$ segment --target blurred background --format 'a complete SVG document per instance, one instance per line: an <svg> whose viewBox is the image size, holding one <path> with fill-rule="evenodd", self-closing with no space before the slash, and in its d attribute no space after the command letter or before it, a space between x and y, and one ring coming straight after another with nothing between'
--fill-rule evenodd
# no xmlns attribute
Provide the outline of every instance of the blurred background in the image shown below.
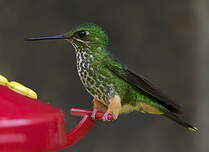
<svg viewBox="0 0 209 152"><path fill-rule="evenodd" d="M26 42L22 40L27 37L59 34L67 32L73 27L82 23L92 22L100 25L106 30L110 37L110 47L114 55L136 72L146 76L155 84L167 92L167 94L175 98L178 103L184 106L184 118L199 128L201 132L195 133L189 132L176 124L159 116L147 115L135 112L127 115L121 115L117 121L110 123L99 122L93 130L80 142L74 146L62 151L63 152L71 151L78 152L90 151L93 152L113 152L117 151L124 152L177 152L209 152L209 92L209 42L209 1L205 0L157 0L159 1L151 0L116 1L108 0L102 1L94 0L90 1L72 0L38 0L34 1L30 0L13 1L5 0L0 0L0 73L11 80L15 80L28 86L37 91L41 100L59 107L65 111L68 124L68 128L72 128L79 120L79 118L70 117L67 112L70 108L75 107L90 109L92 108L91 102L92 98L84 89L80 81L76 70L75 55L71 46L64 41L59 40L54 41Z"/></svg>

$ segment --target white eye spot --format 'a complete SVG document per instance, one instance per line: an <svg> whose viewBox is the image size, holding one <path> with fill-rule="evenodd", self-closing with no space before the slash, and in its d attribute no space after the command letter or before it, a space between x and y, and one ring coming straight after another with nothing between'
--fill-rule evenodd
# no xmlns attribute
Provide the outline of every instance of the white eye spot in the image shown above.
<svg viewBox="0 0 209 152"><path fill-rule="evenodd" d="M95 37L95 40L101 40L97 37Z"/></svg>
<svg viewBox="0 0 209 152"><path fill-rule="evenodd" d="M97 50L101 50L103 48L99 47L98 46Z"/></svg>
<svg viewBox="0 0 209 152"><path fill-rule="evenodd" d="M90 34L89 31L86 31L86 35L89 35Z"/></svg>

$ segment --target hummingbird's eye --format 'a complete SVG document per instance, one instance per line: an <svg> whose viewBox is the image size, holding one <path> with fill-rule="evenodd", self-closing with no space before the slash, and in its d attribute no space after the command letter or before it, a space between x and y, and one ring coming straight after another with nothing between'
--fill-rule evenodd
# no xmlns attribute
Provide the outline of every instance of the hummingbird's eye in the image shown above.
<svg viewBox="0 0 209 152"><path fill-rule="evenodd" d="M76 36L81 39L85 38L89 33L88 31L80 31L76 33Z"/></svg>

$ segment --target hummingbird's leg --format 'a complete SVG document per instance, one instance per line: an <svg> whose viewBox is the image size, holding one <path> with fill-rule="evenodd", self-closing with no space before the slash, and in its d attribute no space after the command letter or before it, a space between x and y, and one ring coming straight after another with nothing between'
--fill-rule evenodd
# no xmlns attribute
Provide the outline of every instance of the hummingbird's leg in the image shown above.
<svg viewBox="0 0 209 152"><path fill-rule="evenodd" d="M98 111L95 107L92 112L91 117L93 120L96 120L95 115L96 117L96 114Z"/></svg>
<svg viewBox="0 0 209 152"><path fill-rule="evenodd" d="M104 120L102 121L108 121L108 114L112 114L112 115L115 121L118 117L122 107L121 102L121 98L117 95L113 97L110 99L110 105L109 103L108 108L104 115L102 119Z"/></svg>
<svg viewBox="0 0 209 152"><path fill-rule="evenodd" d="M101 112L106 112L107 110L107 106L105 105L101 102L95 98L93 100L93 111L91 116L93 120L94 118L95 120L95 116L98 111Z"/></svg>

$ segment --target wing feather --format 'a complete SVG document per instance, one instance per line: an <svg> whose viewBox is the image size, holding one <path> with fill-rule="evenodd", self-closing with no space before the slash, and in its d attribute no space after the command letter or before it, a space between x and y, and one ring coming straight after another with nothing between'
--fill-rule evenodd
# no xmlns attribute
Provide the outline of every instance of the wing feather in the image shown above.
<svg viewBox="0 0 209 152"><path fill-rule="evenodd" d="M177 113L182 113L180 109L181 109L181 106L175 103L171 98L166 95L160 90L154 86L151 82L142 76L140 75L138 75L128 69L126 66L122 65L115 60L111 59L107 59L104 63L105 63L106 67L113 73L122 79L126 81L137 89L138 89L144 93L151 98L154 98L158 103L162 105L166 108L172 112Z"/></svg>

